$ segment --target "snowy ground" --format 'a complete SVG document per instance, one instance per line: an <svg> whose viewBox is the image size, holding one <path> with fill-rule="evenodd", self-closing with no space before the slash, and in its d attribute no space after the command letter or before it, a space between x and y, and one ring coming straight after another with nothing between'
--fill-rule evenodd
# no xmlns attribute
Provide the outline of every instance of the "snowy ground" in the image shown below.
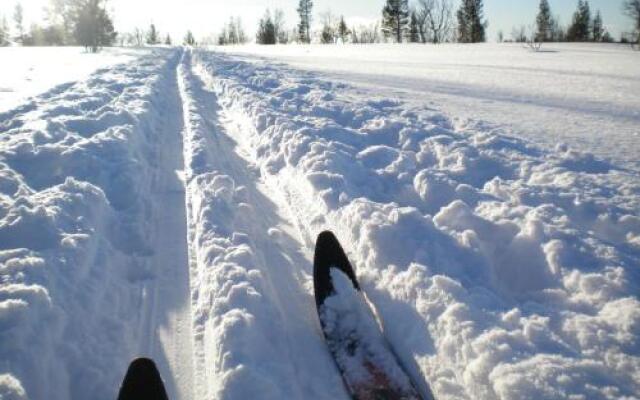
<svg viewBox="0 0 640 400"><path fill-rule="evenodd" d="M157 360L172 399L298 398L347 399L341 380L322 338L312 293L311 261L315 236L324 229L334 230L352 259L363 286L383 322L386 336L424 395L432 391L436 399L612 399L640 397L640 212L638 162L638 77L623 49L565 47L558 53L530 54L517 47L496 48L465 62L458 46L443 46L426 79L427 55L405 55L405 63L384 64L386 48L365 57L380 59L359 75L340 65L349 50L362 62L365 48L274 48L267 58L247 54L256 48L234 49L240 56L202 50L157 50L34 98L25 106L0 114L0 399L113 399L130 357L148 354ZM546 80L526 93L520 79L533 76ZM288 66L267 61L288 52L294 53ZM577 92L578 82L597 85L590 93ZM485 71L473 81L464 71ZM599 128L614 125L604 141ZM603 51L616 63L597 61ZM485 88L491 103L479 96ZM399 77L404 67L412 77ZM523 68L535 56L536 64Z"/></svg>
<svg viewBox="0 0 640 400"><path fill-rule="evenodd" d="M25 103L29 97L40 94L59 85L77 81L86 77L93 72L100 68L107 68L115 64L130 61L150 51L146 49L128 49L110 48L96 54L87 53L83 48L75 47L65 47L61 48L45 47L41 48L33 47L8 47L0 49L0 58L2 64L0 76L0 112L7 111Z"/></svg>
<svg viewBox="0 0 640 400"><path fill-rule="evenodd" d="M561 141L581 150L610 159L622 166L640 170L640 74L637 67L640 55L627 46L579 44L546 44L538 54L516 44L484 44L480 45L412 46L405 45L353 46L257 46L223 47L218 50L238 54L255 56L285 63L300 69L318 71L325 78L357 85L373 94L401 98L404 102L426 104L447 112L453 118L473 119L477 123L497 125L508 133L552 147Z"/></svg>

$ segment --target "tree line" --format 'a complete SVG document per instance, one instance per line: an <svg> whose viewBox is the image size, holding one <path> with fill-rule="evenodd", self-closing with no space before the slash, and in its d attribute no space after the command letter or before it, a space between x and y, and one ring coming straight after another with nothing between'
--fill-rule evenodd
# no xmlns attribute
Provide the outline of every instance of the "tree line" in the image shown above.
<svg viewBox="0 0 640 400"><path fill-rule="evenodd" d="M14 31L12 36L6 16L0 18L0 44L8 46L11 42L25 46L49 46L80 45L92 52L96 52L103 47L112 45L117 37L112 20L106 9L106 0L51 0L49 6L45 8L46 23L42 25L32 24L27 28L24 23L24 10L20 2L16 4L13 15Z"/></svg>
<svg viewBox="0 0 640 400"><path fill-rule="evenodd" d="M612 35L607 30L604 24L601 12L598 9L593 17L588 0L579 0L570 25L566 28L561 25L559 17L554 17L548 0L540 0L538 13L534 24L529 27L522 26L518 28L514 28L512 32L512 41L519 42L539 43L552 42L614 42ZM499 36L498 41L502 41Z"/></svg>
<svg viewBox="0 0 640 400"><path fill-rule="evenodd" d="M381 12L379 21L367 25L349 26L344 16L338 16L329 11L319 15L320 29L316 31L312 30L314 0L298 0L298 22L292 30L286 27L282 9L266 10L257 27L255 41L259 44L309 43L316 42L325 44L342 43L377 43L384 42L407 43L431 43L435 44L447 42L474 43L487 41L486 32L488 21L485 17L483 0L413 0L410 6L409 0L386 0ZM173 41L170 35L161 35L153 23L147 30L136 29L132 32L119 34L115 32L112 19L106 10L106 0L50 0L50 5L46 9L46 24L33 24L28 28L24 26L24 12L21 4L17 2L13 15L13 31L6 16L0 17L0 45L17 44L26 46L35 45L81 45L94 52L105 46L116 44L135 46L163 44L172 45ZM549 0L540 0L538 13L533 24L514 28L509 39L505 39L503 31L498 33L498 41L533 42L537 43L571 41L609 42L615 40L606 29L600 10L593 14L588 0L578 0L576 9L570 24L566 27L561 24L559 17L553 15ZM218 45L244 44L250 40L244 29L240 17L229 19L214 41ZM621 40L640 43L640 0L623 0L622 9L633 21L633 31L626 33ZM188 31L181 43L188 45L197 45L193 32Z"/></svg>
<svg viewBox="0 0 640 400"><path fill-rule="evenodd" d="M410 5L409 0L386 0L381 12L381 20L368 26L349 27L346 22L344 16L337 17L329 11L320 15L321 28L316 32L311 32L313 0L299 0L298 11L299 22L291 34L283 25L283 18L274 18L271 14L283 16L282 11L278 10L273 14L268 9L264 17L260 20L256 42L260 44L273 44L290 42L309 43L313 41L324 44L339 43L377 43L381 42L410 43L439 43L448 42L471 43L483 42L487 41L486 32L489 22L485 17L483 0L460 0L456 9L452 0L416 0ZM606 29L600 10L592 13L588 0L578 0L576 10L569 26L563 27L558 16L553 16L548 0L541 0L534 24L513 29L511 40L505 39L503 31L498 33L498 41L535 42L613 42L614 38ZM640 43L640 0L623 0L622 9L634 22L633 33L623 34L621 41L632 40ZM280 37L275 32L286 33Z"/></svg>

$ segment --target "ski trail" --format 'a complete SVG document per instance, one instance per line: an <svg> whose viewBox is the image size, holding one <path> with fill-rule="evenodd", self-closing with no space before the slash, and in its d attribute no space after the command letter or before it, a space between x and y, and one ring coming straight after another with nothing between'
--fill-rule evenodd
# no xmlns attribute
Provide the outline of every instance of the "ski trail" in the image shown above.
<svg viewBox="0 0 640 400"><path fill-rule="evenodd" d="M195 72L191 62L191 53L186 53L179 68L180 84L185 113L185 151L189 229L192 248L192 295L194 318L197 398L303 398L326 399L347 398L340 377L323 341L315 311L311 287L311 253L299 240L295 229L281 209L259 183L259 169L238 154L238 147L228 131L233 125L221 111L216 95Z"/></svg>
<svg viewBox="0 0 640 400"><path fill-rule="evenodd" d="M193 339L190 301L189 266L186 218L185 190L181 175L184 165L182 153L182 122L180 117L182 108L178 92L175 70L170 78L174 81L170 92L165 94L171 99L164 113L164 129L157 138L157 170L151 185L153 212L153 220L150 233L153 237L154 255L149 261L152 270L156 271L154 278L143 286L144 305L143 327L140 338L140 353L155 359L162 376L170 399L193 400Z"/></svg>

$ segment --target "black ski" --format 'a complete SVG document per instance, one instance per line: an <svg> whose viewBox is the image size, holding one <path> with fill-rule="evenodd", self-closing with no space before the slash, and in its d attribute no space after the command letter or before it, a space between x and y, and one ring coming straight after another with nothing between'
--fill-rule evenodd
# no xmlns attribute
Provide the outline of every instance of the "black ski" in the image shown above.
<svg viewBox="0 0 640 400"><path fill-rule="evenodd" d="M138 358L131 363L126 374L119 393L118 400L168 400L167 394L165 390L164 385L156 366L154 362L147 358Z"/></svg>
<svg viewBox="0 0 640 400"><path fill-rule="evenodd" d="M378 400L421 399L408 375L401 367L383 335L375 317L361 290L353 269L342 247L333 233L327 231L320 234L317 239L314 260L314 285L316 305L320 321L327 344L341 373L347 389L353 398L359 400Z"/></svg>

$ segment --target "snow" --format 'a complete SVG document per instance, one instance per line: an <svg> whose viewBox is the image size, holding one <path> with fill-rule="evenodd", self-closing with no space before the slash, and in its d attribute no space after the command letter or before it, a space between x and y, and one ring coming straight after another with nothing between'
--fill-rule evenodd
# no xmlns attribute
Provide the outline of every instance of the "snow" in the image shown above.
<svg viewBox="0 0 640 400"><path fill-rule="evenodd" d="M620 166L639 170L640 136L640 75L637 70L638 54L627 46L591 44L554 44L544 44L541 52L535 53L518 44L449 45L439 46L424 45L328 46L263 46L217 47L216 51L246 56L249 62L258 58L286 64L302 70L313 71L324 78L356 85L374 96L383 93L402 100L446 110L455 119L472 119L475 123L501 129L508 135L516 135L549 147L565 141L573 148L615 161Z"/></svg>
<svg viewBox="0 0 640 400"><path fill-rule="evenodd" d="M345 382L359 398L375 397L375 389L383 389L392 392L406 394L415 392L409 379L399 366L382 333L375 317L364 295L355 289L347 276L337 268L331 268L330 275L336 293L326 298L319 311L320 317L324 324L323 329L328 338L327 343L344 375ZM408 398L417 398L416 394L406 396Z"/></svg>
<svg viewBox="0 0 640 400"><path fill-rule="evenodd" d="M87 53L83 48L73 47L5 47L0 49L0 58L2 65L0 76L0 112L4 112L21 105L31 97L37 95L61 85L77 81L85 78L98 69L105 69L117 64L131 61L149 52L145 49L130 49L110 48L96 54Z"/></svg>
<svg viewBox="0 0 640 400"><path fill-rule="evenodd" d="M558 53L530 53L516 46L451 47L350 46L207 49L159 49L116 56L118 62L54 88L0 114L0 398L113 399L131 358L146 355L155 358L171 398L348 399L342 379L323 337L314 304L311 259L317 233L333 230L345 248L395 355L424 394L431 391L436 399L615 399L640 397L640 276L640 180L638 176L638 77L633 54L618 46L549 45ZM402 58L387 64L389 53Z"/></svg>

